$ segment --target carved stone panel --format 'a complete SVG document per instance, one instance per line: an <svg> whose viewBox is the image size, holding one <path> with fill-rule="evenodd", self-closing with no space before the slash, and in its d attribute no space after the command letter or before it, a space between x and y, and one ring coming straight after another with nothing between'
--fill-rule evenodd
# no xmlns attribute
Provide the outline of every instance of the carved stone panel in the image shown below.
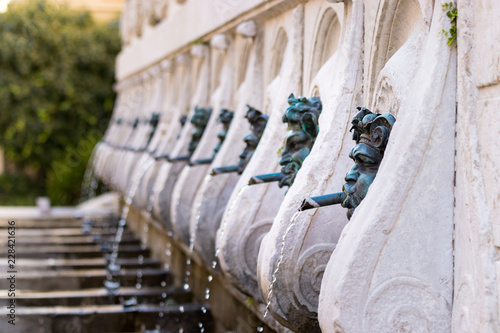
<svg viewBox="0 0 500 333"><path fill-rule="evenodd" d="M288 105L287 99L291 92L300 92L302 73L302 57L304 10L303 6L299 5L266 25L267 33L263 48L272 51L265 59L264 69L266 86L265 91L264 104L261 110L270 116L259 144L235 188L226 208L218 233L217 244L219 261L222 269L227 277L240 289L262 303L262 296L257 284L257 261L254 255L262 239L270 227L270 222L276 214L283 199L285 190L278 187L276 183L245 186L253 175L270 173L280 171L278 150L281 146L286 129L282 122L282 116Z"/></svg>
<svg viewBox="0 0 500 333"><path fill-rule="evenodd" d="M211 84L208 97L210 106L214 109L202 138L193 153L190 160L193 165L185 167L179 176L173 191L173 197L170 203L172 212L171 216L174 234L186 244L191 244L190 224L195 208L195 200L196 194L202 186L205 177L209 172L210 166L214 153L214 149L220 141L218 135L223 127L218 121L221 109L229 110L233 109L231 106L233 94L232 89L232 59L233 45L230 43L232 39L224 35L220 35L228 45L222 45L212 39L211 54L211 62L210 66L211 74L210 80ZM205 160L209 164L196 163L201 160ZM198 52L197 48L193 48L193 52ZM222 112L223 117L228 113ZM220 41L221 38L216 39Z"/></svg>
<svg viewBox="0 0 500 333"><path fill-rule="evenodd" d="M257 110L246 105L249 103L260 103L261 98L259 90L262 70L258 52L262 41L260 36L253 40L245 36L238 35L235 39L235 54L241 54L247 51L247 63L241 62L235 62L234 72L239 73L243 72L244 76L237 92L235 101L236 105L235 113L224 142L212 163L213 168L229 165L236 166L233 173L225 173L206 178L196 195L190 223L190 236L193 242L194 249L207 265L218 269L216 254L216 232L222 222L224 212L227 207L232 193L239 179L239 171L243 172L250 159L267 122L266 116L262 114ZM249 121L252 126L252 133L247 135L249 128ZM246 141L247 146L243 151L243 146Z"/></svg>
<svg viewBox="0 0 500 333"><path fill-rule="evenodd" d="M378 173L365 198L357 208L342 234L325 271L319 300L319 320L323 332L367 332L380 331L450 332L451 317L453 276L453 203L456 56L455 52L438 33L450 23L440 3L407 1L400 6L417 8L422 18L413 16L413 31L408 31L406 40L397 39L388 41L389 58L379 39L402 32L387 31L387 22L393 22L394 27L405 20L406 15L414 15L413 11L401 11L390 1L380 1L375 21L369 23L380 33L389 34L385 36L374 35L370 40L372 52L367 65L379 64L378 80L374 80L374 87L390 72L398 74L391 76L392 91L400 91L401 101L384 105L400 105L390 141ZM381 101L368 93L364 100Z"/></svg>

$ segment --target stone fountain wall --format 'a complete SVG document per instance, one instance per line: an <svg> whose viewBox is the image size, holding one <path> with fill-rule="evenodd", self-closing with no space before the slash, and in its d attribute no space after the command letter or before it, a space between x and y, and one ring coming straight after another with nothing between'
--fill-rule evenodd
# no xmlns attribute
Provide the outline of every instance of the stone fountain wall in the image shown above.
<svg viewBox="0 0 500 333"><path fill-rule="evenodd" d="M499 122L495 116L500 95L500 29L494 15L500 13L500 4L491 0L473 4L458 0L457 39L448 46L451 22L440 2L428 0L247 0L128 0L125 5L121 23L123 48L117 59L117 99L111 124L96 152L95 169L100 178L125 197L135 173L141 175L129 222L177 275L178 283L184 283L186 257L196 262L190 269L192 290L203 295L209 275L216 277L210 299L219 330L252 331L261 325L267 330L307 332L496 332L500 326L499 298L500 284L500 187ZM354 144L349 131L357 105L397 117L379 172L365 199L348 222L344 207L332 206L295 214L303 198L340 191L351 165L348 154ZM279 151L287 128L281 121L290 93L300 96L320 96L323 106L316 143L287 192L274 183L246 186L253 175L278 172ZM221 125L216 122L221 108L235 112L224 142L211 164L195 165L167 159L186 155L194 127L190 122L196 107L213 108L206 128L190 160L212 157ZM254 155L242 174L208 175L213 168L236 164L250 126L244 118L247 103L270 117ZM149 143L152 128L147 119L159 112L160 122ZM234 302L234 317L215 303ZM178 123L181 116L188 117L183 127Z"/></svg>

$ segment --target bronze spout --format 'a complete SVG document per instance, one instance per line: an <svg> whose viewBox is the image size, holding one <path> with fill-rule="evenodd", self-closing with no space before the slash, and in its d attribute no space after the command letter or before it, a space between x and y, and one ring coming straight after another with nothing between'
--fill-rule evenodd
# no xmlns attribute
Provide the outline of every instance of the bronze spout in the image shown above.
<svg viewBox="0 0 500 333"><path fill-rule="evenodd" d="M330 205L340 204L346 200L347 196L348 195L344 192L335 193L326 195L311 197L304 199L298 211L302 211L314 208L317 208Z"/></svg>
<svg viewBox="0 0 500 333"><path fill-rule="evenodd" d="M182 156L172 157L173 158L167 157L167 161L171 162L172 163L184 161L189 161L189 160L191 156L189 155L180 155Z"/></svg>
<svg viewBox="0 0 500 333"><path fill-rule="evenodd" d="M228 166L224 166L212 169L210 175L214 176L215 175L221 174L228 173L238 172L239 168L239 166L237 165L232 165Z"/></svg>
<svg viewBox="0 0 500 333"><path fill-rule="evenodd" d="M267 174L253 176L249 181L248 185L252 185L264 183L275 182L279 181L285 177L286 176L282 173L281 172L277 173Z"/></svg>
<svg viewBox="0 0 500 333"><path fill-rule="evenodd" d="M207 158L203 159L199 159L194 161L190 161L189 164L191 166L202 165L211 164L213 160L213 158Z"/></svg>
<svg viewBox="0 0 500 333"><path fill-rule="evenodd" d="M167 159L168 161L169 157L169 154L164 154L160 155L154 156L155 160Z"/></svg>

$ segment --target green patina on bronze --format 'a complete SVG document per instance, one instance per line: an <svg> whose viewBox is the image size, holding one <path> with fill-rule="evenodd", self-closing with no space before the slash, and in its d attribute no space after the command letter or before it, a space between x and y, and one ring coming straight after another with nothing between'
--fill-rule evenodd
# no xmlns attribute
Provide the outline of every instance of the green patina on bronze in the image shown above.
<svg viewBox="0 0 500 333"><path fill-rule="evenodd" d="M300 169L305 159L309 154L319 132L318 120L322 110L322 104L319 97L313 97L309 98L303 97L296 98L292 93L288 99L289 106L282 117L283 122L288 124L288 132L285 139L285 146L279 163L282 167L281 172L285 175L279 182L280 187L292 185L295 179L297 173Z"/></svg>
<svg viewBox="0 0 500 333"><path fill-rule="evenodd" d="M343 207L348 209L347 216L350 219L354 211L365 197L371 184L373 183L384 155L392 128L396 120L391 114L382 114L374 113L367 109L362 107L358 107L358 113L353 117L351 131L353 134L353 138L356 142L349 155L354 162L352 169L346 174L342 192L305 199L302 204L300 210L303 210L336 204L341 204Z"/></svg>
<svg viewBox="0 0 500 333"><path fill-rule="evenodd" d="M213 157L214 159L220 149L226 137L227 133L228 130L234 116L233 112L226 109L221 109L217 122L222 124L223 128L218 134L217 136L218 136L219 141L215 147Z"/></svg>
<svg viewBox="0 0 500 333"><path fill-rule="evenodd" d="M247 104L247 113L245 117L248 121L250 123L251 133L245 136L244 140L246 144L246 146L239 156L238 169L237 168L239 175L243 172L251 158L262 136L264 130L267 124L268 116L264 114L258 110L254 108Z"/></svg>
<svg viewBox="0 0 500 333"><path fill-rule="evenodd" d="M190 122L194 125L194 127L191 133L191 140L189 144L188 149L190 155L195 151L198 144L203 134L210 117L212 110L211 108L202 108L195 106L195 112Z"/></svg>
<svg viewBox="0 0 500 333"><path fill-rule="evenodd" d="M223 166L215 168L211 171L211 176L228 173L238 172L238 174L242 174L253 154L259 142L268 120L268 116L263 114L258 110L247 104L247 113L245 117L248 121L250 123L251 133L245 136L244 139L246 146L239 156L238 164L235 165Z"/></svg>
<svg viewBox="0 0 500 333"><path fill-rule="evenodd" d="M159 113L153 113L148 121L151 128L150 134L149 135L146 146L148 146L152 139L155 133L159 123L160 115Z"/></svg>
<svg viewBox="0 0 500 333"><path fill-rule="evenodd" d="M348 196L342 203L343 207L348 208L347 216L350 219L355 209L365 197L377 173L385 151L392 128L396 120L391 114L376 114L365 108L358 107L359 112L355 116L352 121L353 140L357 143L352 149L349 156L355 163L350 172L346 174L343 191Z"/></svg>

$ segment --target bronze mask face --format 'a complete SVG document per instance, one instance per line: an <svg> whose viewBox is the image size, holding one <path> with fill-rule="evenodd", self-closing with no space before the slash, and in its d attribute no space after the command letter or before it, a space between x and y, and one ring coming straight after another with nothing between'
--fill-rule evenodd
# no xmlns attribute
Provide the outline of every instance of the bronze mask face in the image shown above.
<svg viewBox="0 0 500 333"><path fill-rule="evenodd" d="M221 109L217 121L222 124L223 128L218 134L217 136L218 136L219 141L215 147L213 157L215 158L216 155L220 149L224 141L227 134L227 132L232 121L234 114L234 113L226 109Z"/></svg>
<svg viewBox="0 0 500 333"><path fill-rule="evenodd" d="M245 117L248 121L250 123L251 133L245 136L244 140L246 144L246 146L239 156L238 167L238 173L241 174L250 160L259 142L264 130L268 120L268 116L262 113L258 110L254 108L247 104L247 113Z"/></svg>
<svg viewBox="0 0 500 333"><path fill-rule="evenodd" d="M189 144L188 150L191 155L195 151L198 144L202 136L206 126L209 120L212 109L208 108L203 108L195 107L195 112L193 116L190 121L194 126L194 127L191 133L191 140Z"/></svg>
<svg viewBox="0 0 500 333"><path fill-rule="evenodd" d="M347 198L342 202L342 206L348 209L347 217L350 219L355 209L365 197L370 186L373 182L377 173L384 154L392 127L395 122L395 118L389 114L375 114L365 108L358 107L359 111L354 118L352 122L353 139L356 141L357 145L352 148L349 156L355 163L351 170L345 177L346 182L343 187L343 191L347 194Z"/></svg>
<svg viewBox="0 0 500 333"><path fill-rule="evenodd" d="M281 171L285 176L279 182L280 187L292 185L295 179L297 173L301 167L305 159L309 154L319 131L318 120L320 114L322 110L322 105L319 97L315 97L307 98L303 97L295 98L292 93L288 100L289 106L284 115L282 121L289 124L289 130L286 139L285 146L279 163L282 167Z"/></svg>

